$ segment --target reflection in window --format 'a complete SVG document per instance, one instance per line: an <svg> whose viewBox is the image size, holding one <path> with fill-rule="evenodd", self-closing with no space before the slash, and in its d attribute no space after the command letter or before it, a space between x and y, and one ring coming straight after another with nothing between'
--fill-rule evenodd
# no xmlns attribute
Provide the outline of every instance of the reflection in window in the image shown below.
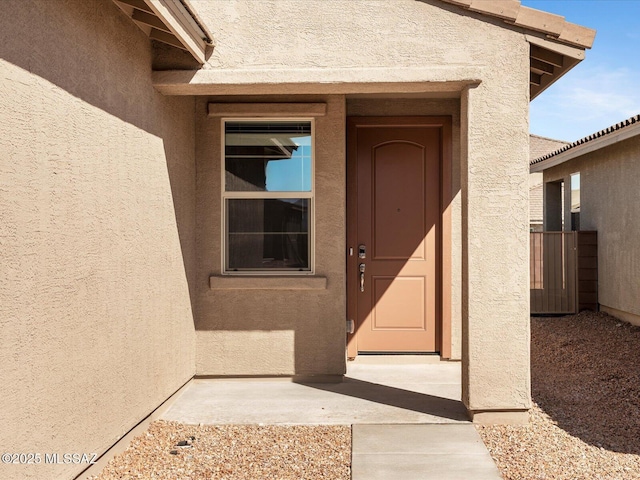
<svg viewBox="0 0 640 480"><path fill-rule="evenodd" d="M309 199L227 199L228 234L228 270L253 269L309 269Z"/></svg>
<svg viewBox="0 0 640 480"><path fill-rule="evenodd" d="M571 231L580 231L580 213L581 209L580 196L580 172L572 174L571 175Z"/></svg>
<svg viewBox="0 0 640 480"><path fill-rule="evenodd" d="M312 185L312 138L310 121L229 121L225 122L224 166L225 244L225 272L262 271L311 271Z"/></svg>
<svg viewBox="0 0 640 480"><path fill-rule="evenodd" d="M309 122L282 122L277 124L261 122L227 122L225 129L225 191L286 191L290 192L299 191L311 192L311 131Z"/></svg>

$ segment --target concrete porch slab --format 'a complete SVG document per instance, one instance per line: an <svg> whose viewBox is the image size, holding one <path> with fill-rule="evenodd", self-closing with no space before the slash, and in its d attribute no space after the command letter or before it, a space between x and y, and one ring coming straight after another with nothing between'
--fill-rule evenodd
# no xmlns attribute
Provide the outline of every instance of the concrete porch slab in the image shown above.
<svg viewBox="0 0 640 480"><path fill-rule="evenodd" d="M468 422L467 412L460 400L460 364L445 362L422 364L387 364L384 356L372 364L350 363L344 382L335 384L321 383L294 383L289 379L195 379L184 392L164 414L163 419L192 424L374 424L450 423Z"/></svg>
<svg viewBox="0 0 640 480"><path fill-rule="evenodd" d="M474 427L469 421L466 410L460 401L460 363L442 362L422 358L372 357L350 363L343 383L295 383L286 378L264 379L197 379L191 382L163 415L162 419L191 424L316 424L352 425L352 480L366 480L400 478L404 480L439 479L500 480L500 474Z"/></svg>

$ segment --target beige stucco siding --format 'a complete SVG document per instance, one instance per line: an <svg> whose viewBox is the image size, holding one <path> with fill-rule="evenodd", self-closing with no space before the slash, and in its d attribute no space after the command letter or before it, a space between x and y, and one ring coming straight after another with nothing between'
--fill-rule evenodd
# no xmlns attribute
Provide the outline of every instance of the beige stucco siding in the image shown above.
<svg viewBox="0 0 640 480"><path fill-rule="evenodd" d="M539 172L529 174L530 226L534 231L543 231L543 174ZM568 142L552 139L535 135L530 135L530 162L542 156L555 151L568 144Z"/></svg>
<svg viewBox="0 0 640 480"><path fill-rule="evenodd" d="M4 452L29 453L101 453L193 376L195 339L188 282L194 261L195 183L193 98L165 98L153 90L150 75L151 53L148 38L110 1L5 0L0 25L0 338L2 397L0 401L0 443ZM1 479L70 479L87 465L45 465L43 457L40 465L0 465Z"/></svg>
<svg viewBox="0 0 640 480"><path fill-rule="evenodd" d="M355 93L437 91L459 92L462 85L481 81L485 68L492 68L494 49L498 50L504 30L501 21L462 10L438 1L395 0L387 2L372 0L281 0L260 2L231 0L224 3L196 0L191 4L205 22L215 27L216 49L201 71L184 74L185 85L164 85L176 79L174 73L155 72L154 77L159 88L177 95L200 88L210 94L319 93ZM517 34L523 43L525 36Z"/></svg>
<svg viewBox="0 0 640 480"><path fill-rule="evenodd" d="M637 294L640 283L640 249L638 241L640 237L640 193L637 180L640 176L640 135L586 154L544 171L544 182L564 179L565 185L569 184L571 174L580 172L580 226L582 230L596 230L598 234L598 300L602 307L617 310L612 313L637 323L640 321L640 300ZM632 315L625 318L624 312Z"/></svg>
<svg viewBox="0 0 640 480"><path fill-rule="evenodd" d="M191 3L200 16L214 29L216 48L204 68L233 70L341 68L367 68L384 69L386 65L398 68L426 65L451 66L486 65L486 42L498 42L504 31L491 27L490 22L500 23L485 16L479 21L455 8L437 1L394 0L383 2L376 0L272 0L259 2L240 0L213 2L206 0L193 0ZM473 41L469 41L467 28L474 28ZM477 41L480 35L484 41ZM250 36L241 33L251 32Z"/></svg>
<svg viewBox="0 0 640 480"><path fill-rule="evenodd" d="M529 250L528 199L528 45L513 32L502 31L501 47L490 57L496 62L478 87L466 89L462 99L462 151L463 297L463 366L463 401L470 411L524 409L530 406L529 352L528 254ZM481 413L475 421L485 421Z"/></svg>
<svg viewBox="0 0 640 480"><path fill-rule="evenodd" d="M210 288L210 276L220 276L222 267L221 256L221 117L207 117L207 100L220 101L216 98L198 100L196 109L197 127L198 228L197 241L198 270L197 343L197 375L342 375L345 371L345 268L345 224L346 206L345 177L345 100L343 96L259 98L235 97L236 102L276 102L322 102L327 104L327 114L315 119L315 213L315 278L326 278L326 289L323 282L316 288L299 290L297 285L292 289L289 282L279 283L277 277L271 290L239 288L239 282L247 282L246 277L227 276ZM264 279L259 277L252 281L260 288Z"/></svg>
<svg viewBox="0 0 640 480"><path fill-rule="evenodd" d="M282 101L293 101L295 93L391 94L388 112L416 113L416 108L390 107L403 93L416 92L461 98L459 120L459 170L455 171L461 194L455 197L460 209L452 233L454 246L454 314L461 317L463 371L466 383L463 399L469 410L524 410L529 407L528 212L528 158L529 46L523 34L505 27L503 23L433 1L396 0L388 2L370 1L287 0L256 2L238 0L221 3L195 0L191 3L204 21L215 26L216 48L208 63L183 86L166 90L178 94L201 88L209 94L215 88L222 94L289 92ZM333 224L316 221L316 235L330 235L333 243L327 253L338 257L326 271L329 287L338 284L339 297L333 290L325 302L321 292L293 295L283 292L206 291L207 277L220 271L219 230L203 226L198 234L198 254L205 263L199 272L198 319L198 374L264 373L339 373L344 370L343 357L337 363L334 354L344 348L344 218L338 209ZM215 227L219 210L218 120L206 119L204 104L198 107L198 219L208 218ZM344 197L344 158L333 157L344 144L343 110L338 115L338 97L333 95L324 127L318 119L317 139L327 134L332 140L318 150L318 181L342 182L324 191L336 195L331 206L337 208ZM250 345L270 345L281 357L278 370L238 352L223 354L217 341L229 331L229 345L235 345L238 330L254 337ZM289 303L299 298L300 316L289 313ZM451 108L451 100L444 100L435 110ZM358 99L348 98L351 111L355 112ZM160 88L164 88L161 74L154 76ZM338 171L322 170L329 161ZM319 188L317 201L325 201ZM330 314L332 321L320 322Z"/></svg>

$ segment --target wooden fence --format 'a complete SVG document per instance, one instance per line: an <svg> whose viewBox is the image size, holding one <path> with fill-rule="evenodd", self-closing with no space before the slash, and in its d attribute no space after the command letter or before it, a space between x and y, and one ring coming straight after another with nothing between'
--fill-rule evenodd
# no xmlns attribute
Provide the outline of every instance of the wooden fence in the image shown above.
<svg viewBox="0 0 640 480"><path fill-rule="evenodd" d="M597 232L531 232L530 237L530 308L532 314L573 314L585 309L597 310Z"/></svg>

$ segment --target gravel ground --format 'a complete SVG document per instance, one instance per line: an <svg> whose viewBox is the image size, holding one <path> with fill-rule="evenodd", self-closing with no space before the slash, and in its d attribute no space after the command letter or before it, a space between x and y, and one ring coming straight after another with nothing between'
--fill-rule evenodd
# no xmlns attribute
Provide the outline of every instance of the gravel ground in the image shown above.
<svg viewBox="0 0 640 480"><path fill-rule="evenodd" d="M505 480L640 480L640 329L601 313L584 312L578 315L556 318L531 318L532 391L534 403L528 426L479 426L478 431L489 449ZM281 426L225 425L192 426L173 422L160 421L152 423L147 432L136 438L125 452L111 460L95 480L134 479L182 480L219 479L325 479L346 480L350 478L351 430L344 426Z"/></svg>
<svg viewBox="0 0 640 480"><path fill-rule="evenodd" d="M175 422L158 421L151 424L147 431L134 439L127 450L110 461L95 480L152 479L162 480L259 479L319 479L346 480L350 479L351 431L349 426L267 426L245 425L210 425L202 426L186 425Z"/></svg>
<svg viewBox="0 0 640 480"><path fill-rule="evenodd" d="M531 318L531 330L532 393L535 404L531 413L530 424L526 426L492 426L478 427L479 432L506 480L551 479L557 480L640 479L640 327L635 327L602 313L584 312L578 315L558 318Z"/></svg>

